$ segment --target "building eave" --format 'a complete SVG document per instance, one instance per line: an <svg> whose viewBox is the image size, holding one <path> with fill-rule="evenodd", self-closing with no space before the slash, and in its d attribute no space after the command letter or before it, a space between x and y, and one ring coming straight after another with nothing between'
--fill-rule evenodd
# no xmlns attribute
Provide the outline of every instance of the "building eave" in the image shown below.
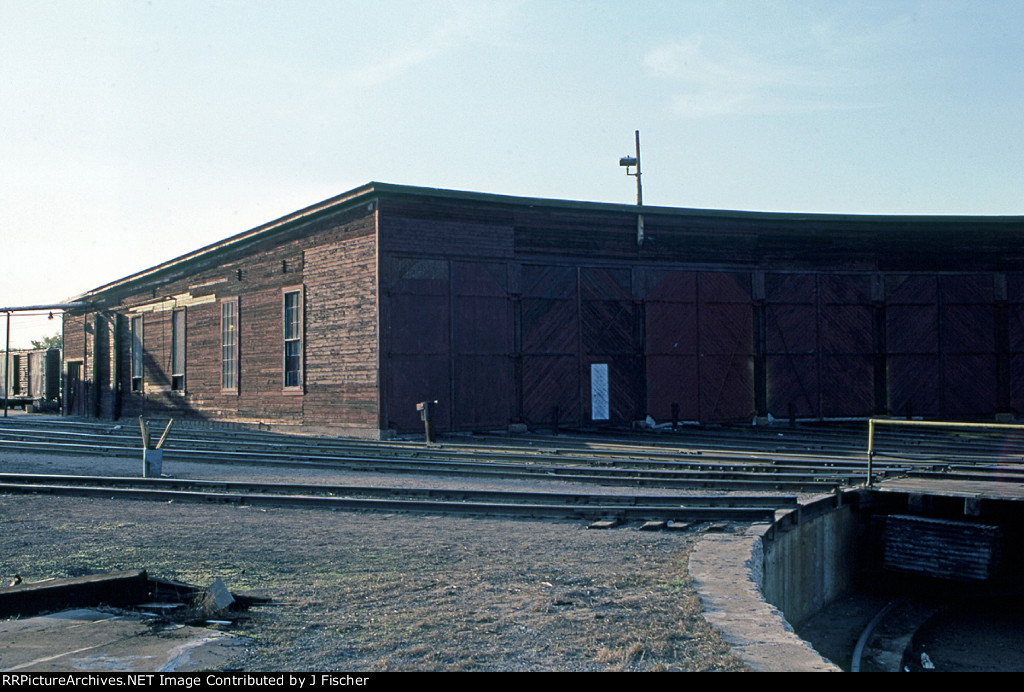
<svg viewBox="0 0 1024 692"><path fill-rule="evenodd" d="M264 224L185 254L170 260L67 299L65 302L99 302L106 295L153 280L178 270L183 271L195 263L246 247L251 244L261 242L290 231L294 225L326 213L334 212L364 203L374 195L374 182L362 186L284 216Z"/></svg>
<svg viewBox="0 0 1024 692"><path fill-rule="evenodd" d="M817 223L829 225L860 224L897 229L907 229L926 222L932 227L952 227L965 224L993 226L1012 225L1024 228L1024 216L955 216L933 215L899 216L807 213L801 212L763 212L654 206L525 197L498 194L370 182L361 186L173 259L67 299L66 303L99 302L123 290L141 286L186 272L193 265L289 233L302 223L325 214L346 210L382 197L417 197L513 207L632 214L642 211L646 216L680 218L793 223Z"/></svg>

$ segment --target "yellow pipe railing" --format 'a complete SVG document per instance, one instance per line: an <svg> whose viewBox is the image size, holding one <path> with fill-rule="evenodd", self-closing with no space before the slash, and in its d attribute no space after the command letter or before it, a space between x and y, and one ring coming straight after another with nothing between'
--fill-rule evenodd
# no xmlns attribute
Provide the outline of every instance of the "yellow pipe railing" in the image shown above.
<svg viewBox="0 0 1024 692"><path fill-rule="evenodd" d="M867 421L869 425L868 434L868 446L867 453L868 457L867 486L872 486L872 472L874 452L874 434L876 425L892 425L947 428L1020 430L1024 430L1024 425L1018 424L994 423L979 423L961 422L905 420L882 418L871 418Z"/></svg>

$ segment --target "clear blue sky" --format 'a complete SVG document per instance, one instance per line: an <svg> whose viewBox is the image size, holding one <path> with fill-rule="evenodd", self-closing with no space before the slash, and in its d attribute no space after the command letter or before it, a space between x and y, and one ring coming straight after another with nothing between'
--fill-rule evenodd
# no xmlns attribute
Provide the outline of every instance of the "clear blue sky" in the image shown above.
<svg viewBox="0 0 1024 692"><path fill-rule="evenodd" d="M0 0L0 201L3 267L0 273L0 306L56 302L368 182L377 181L538 197L633 203L636 184L617 166L619 157L633 152L633 130L641 129L645 204L751 210L891 214L1024 215L1024 3L1010 0L898 2L674 1L366 2ZM58 325L16 318L11 340L18 346Z"/></svg>

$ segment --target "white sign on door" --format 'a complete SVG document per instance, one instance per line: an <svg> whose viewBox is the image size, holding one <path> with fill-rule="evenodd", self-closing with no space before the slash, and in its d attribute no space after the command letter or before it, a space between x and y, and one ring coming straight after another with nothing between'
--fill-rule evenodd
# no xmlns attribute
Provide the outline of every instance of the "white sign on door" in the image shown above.
<svg viewBox="0 0 1024 692"><path fill-rule="evenodd" d="M609 394L608 365L603 363L595 363L591 365L591 398L592 420L609 420Z"/></svg>

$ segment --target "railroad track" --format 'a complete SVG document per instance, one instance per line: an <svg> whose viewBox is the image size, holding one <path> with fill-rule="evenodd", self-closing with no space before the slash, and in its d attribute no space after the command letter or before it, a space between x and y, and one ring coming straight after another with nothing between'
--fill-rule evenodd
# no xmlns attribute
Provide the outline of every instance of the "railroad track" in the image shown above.
<svg viewBox="0 0 1024 692"><path fill-rule="evenodd" d="M256 464L347 469L366 472L478 476L495 478L544 479L608 485L650 486L730 491L831 492L841 486L859 483L864 469L854 465L804 460L790 464L770 459L736 458L723 461L679 456L677 449L654 450L645 460L636 449L603 449L600 454L566 453L547 446L525 451L513 446L446 444L433 446L404 442L367 442L284 436L265 433L220 434L183 430L173 435L164 449L164 463ZM68 429L50 429L29 425L0 426L0 450L49 454L91 455L120 458L140 458L139 435L123 428L80 423Z"/></svg>
<svg viewBox="0 0 1024 692"><path fill-rule="evenodd" d="M679 433L631 435L629 443L582 435L532 436L481 435L449 437L437 446L425 447L421 442L343 440L238 430L228 432L214 429L184 428L177 424L172 440L183 449L197 444L208 450L242 448L254 452L264 451L308 453L315 449L330 454L343 449L347 454L388 455L394 458L433 458L442 453L449 461L465 457L499 461L503 459L558 459L566 463L574 461L591 464L605 462L649 464L675 460L681 463L760 463L862 467L866 454L866 435L860 427L797 429L731 428L719 430L687 429ZM976 435L934 432L921 436L890 428L876 432L878 457L891 456L893 465L993 458L996 454L1024 461L1024 440L983 439ZM114 424L50 418L43 423L14 417L0 422L0 442L17 440L77 443L113 450L121 446L128 452L138 448L138 429L132 424Z"/></svg>
<svg viewBox="0 0 1024 692"><path fill-rule="evenodd" d="M515 460L557 461L561 463L610 464L668 464L702 466L716 464L723 467L754 463L833 466L844 463L858 465L863 454L856 458L847 451L831 450L825 455L818 451L786 452L683 447L679 445L645 446L603 443L580 444L563 437L524 443L508 438L485 438L486 442L475 444L460 441L456 438L428 447L416 442L372 442L288 436L264 433L235 433L220 436L176 429L171 448L187 449L197 444L207 451L244 449L255 454L269 451L281 455L331 454L340 451L349 455L378 456L386 455L393 459L444 458L451 461L466 459L494 461ZM90 429L35 429L24 425L0 426L0 442L27 441L69 446L70 450L77 453L76 445L88 445L116 453L120 450L137 450L138 434L131 428L92 425Z"/></svg>
<svg viewBox="0 0 1024 692"><path fill-rule="evenodd" d="M808 449L814 445L799 441L787 444L795 449L779 450L775 435L761 435L762 451L726 449L724 433L708 447L684 446L676 440L654 444L599 442L562 435L557 438L454 438L429 447L417 442L373 442L303 437L245 431L224 432L178 428L165 447L164 461L322 466L374 472L497 475L526 478L538 474L582 482L643 485L660 484L677 488L718 488L729 491L762 489L784 492L829 492L837 487L863 482L864 461L839 445L826 451ZM139 454L139 433L130 426L50 419L52 425L0 424L0 450L137 458ZM907 463L876 464L880 475L904 469ZM922 462L926 470L934 466Z"/></svg>
<svg viewBox="0 0 1024 692"><path fill-rule="evenodd" d="M470 491L436 487L408 489L343 486L276 485L167 479L108 479L1 475L0 488L8 492L34 492L246 504L535 517L643 519L647 521L765 520L794 501L781 493L829 493L864 482L866 475L866 433L857 426L844 429L688 429L676 434L641 434L624 441L586 435L450 437L435 445L406 441L369 441L285 435L245 430L221 430L178 424L164 448L164 469L179 464L230 464L267 467L322 468L376 473L552 481L609 486L650 487L733 494L734 501L695 495L659 496L539 492ZM1024 453L1024 443L957 434L927 435L888 430L878 439L891 456L875 458L876 478L921 474L962 477L997 474L1024 478L1024 474L985 462ZM0 422L0 461L5 451L82 456L140 460L140 434L134 425L63 419L16 418Z"/></svg>
<svg viewBox="0 0 1024 692"><path fill-rule="evenodd" d="M859 424L828 428L749 428L710 429L684 428L681 432L631 435L627 441L581 434L566 434L545 437L481 435L450 437L435 445L404 441L369 441L284 435L240 429L224 430L178 424L164 450L164 463L201 463L332 468L366 472L531 479L544 478L582 483L737 492L830 492L866 480L866 433ZM875 479L910 473L987 473L986 466L1006 475L1005 466L993 466L993 459L1016 461L1024 458L1024 439L996 438L954 432L920 434L890 427L876 436ZM0 453L10 451L135 459L140 457L139 432L132 423L118 424L57 418L37 419L17 417L0 422Z"/></svg>
<svg viewBox="0 0 1024 692"><path fill-rule="evenodd" d="M533 518L670 522L721 521L759 522L774 520L776 510L793 508L798 505L797 498L789 496L706 496L626 495L483 490L440 488L410 488L297 484L267 484L250 482L152 478L148 479L101 476L18 474L2 473L0 477L0 492L180 502L228 503L261 506L397 512L408 512Z"/></svg>

